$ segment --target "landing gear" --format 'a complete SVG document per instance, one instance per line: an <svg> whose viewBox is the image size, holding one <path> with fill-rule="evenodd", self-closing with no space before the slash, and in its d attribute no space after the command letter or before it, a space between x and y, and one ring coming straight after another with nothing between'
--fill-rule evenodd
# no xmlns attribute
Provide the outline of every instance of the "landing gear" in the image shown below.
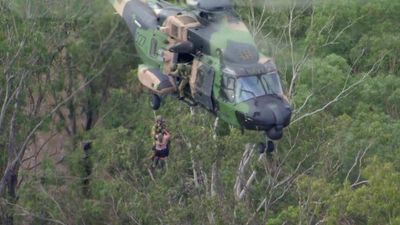
<svg viewBox="0 0 400 225"><path fill-rule="evenodd" d="M185 97L178 97L179 100L186 104L190 107L194 107L198 105L197 104L193 99Z"/></svg>
<svg viewBox="0 0 400 225"><path fill-rule="evenodd" d="M275 149L275 143L274 145L273 141L269 140L267 142L267 150L266 148L267 152L268 153L272 153Z"/></svg>
<svg viewBox="0 0 400 225"><path fill-rule="evenodd" d="M266 144L261 142L259 143L258 144L258 150L260 154L263 154L265 152L266 148Z"/></svg>
<svg viewBox="0 0 400 225"><path fill-rule="evenodd" d="M160 108L161 102L161 97L156 94L152 94L152 95L151 99L150 104L153 110L158 110Z"/></svg>
<svg viewBox="0 0 400 225"><path fill-rule="evenodd" d="M258 150L260 154L262 154L266 152L267 154L271 154L275 149L275 145L273 141L269 139L267 135L266 136L266 143L260 142L258 145Z"/></svg>

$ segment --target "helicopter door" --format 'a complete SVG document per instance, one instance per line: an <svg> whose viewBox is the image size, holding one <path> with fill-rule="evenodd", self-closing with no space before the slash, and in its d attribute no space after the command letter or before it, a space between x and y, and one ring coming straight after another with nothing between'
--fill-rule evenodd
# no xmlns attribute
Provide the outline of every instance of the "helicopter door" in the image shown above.
<svg viewBox="0 0 400 225"><path fill-rule="evenodd" d="M203 64L197 60L195 60L193 64L194 64L194 69L193 71L191 84L192 90L192 95L196 102L200 103L202 105L207 109L214 112L214 108L212 100L212 90L214 79L215 73L213 69L213 68L206 64Z"/></svg>

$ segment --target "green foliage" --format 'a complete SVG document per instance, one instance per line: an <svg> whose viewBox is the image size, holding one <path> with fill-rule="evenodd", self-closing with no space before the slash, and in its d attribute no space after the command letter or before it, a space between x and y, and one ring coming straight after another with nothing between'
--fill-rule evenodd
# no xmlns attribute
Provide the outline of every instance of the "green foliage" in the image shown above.
<svg viewBox="0 0 400 225"><path fill-rule="evenodd" d="M368 181L368 185L361 186L355 190L350 189L349 185L346 185L336 194L337 198L332 200L331 206L328 212L328 224L335 224L344 219L356 222L361 222L367 224L389 224L397 220L400 214L400 210L398 202L400 200L398 195L400 178L399 174L390 163L384 163L376 159L370 161L370 165L366 167L364 176Z"/></svg>
<svg viewBox="0 0 400 225"><path fill-rule="evenodd" d="M296 223L299 219L299 208L291 206L289 206L287 210L283 210L278 216L268 221L267 225L271 225L286 224L296 224Z"/></svg>
<svg viewBox="0 0 400 225"><path fill-rule="evenodd" d="M271 161L252 158L246 176L254 170L257 175L242 201L236 202L233 189L238 174L237 170L246 144L264 141L262 133L247 131L243 134L239 130L223 126L215 133L224 134L214 139L214 116L198 107L192 116L189 107L172 97L166 97L160 110L154 113L149 106L149 96L142 89L137 78L136 64L140 63L134 52L133 42L125 25L108 4L99 0L89 2L72 0L57 2L31 1L31 12L24 1L1 2L0 31L0 104L4 104L5 75L6 62L17 52L23 39L26 43L10 74L22 75L25 70L29 75L21 95L21 107L17 114L18 145L49 109L86 82L93 79L56 114L44 122L39 131L45 133L56 130L65 137L64 158L56 164L49 153L41 155L41 164L33 171L23 171L18 174L23 179L18 190L18 201L15 207L17 223L24 224L99 224L211 224L212 218L218 224L400 224L399 196L400 174L399 104L400 100L399 53L399 2L390 0L368 1L335 0L306 2L302 1L251 1L256 5L267 5L264 15L262 8L253 9L254 17L268 19L257 36L262 53L276 57L285 84L288 90L294 71L299 74L292 100L295 119L319 109L337 97L348 86L358 84L321 111L298 121L285 130L284 138L277 143L276 168L271 168ZM172 135L171 151L165 170L150 170L152 141L150 133L156 115L163 116ZM252 16L247 7L237 7L239 15L250 25ZM6 149L9 134L0 130L0 148ZM31 109L41 93L44 107L36 113ZM4 171L8 156L0 153L0 172ZM64 132L71 129L73 115L77 118L77 132ZM82 191L84 178L88 178L89 195ZM81 145L92 142L91 149L85 154ZM87 118L91 115L94 122L90 128L86 128ZM10 119L11 111L6 111L6 120ZM91 170L90 176L86 177L88 164ZM288 27L291 11L294 19ZM211 195L211 182L215 184ZM29 33L29 38L23 38L25 33Z"/></svg>
<svg viewBox="0 0 400 225"><path fill-rule="evenodd" d="M353 82L349 74L350 73L350 69L345 59L339 56L333 54L327 56L323 58L317 58L308 62L305 66L301 74L301 80L302 85L307 85L301 88L306 90L305 93L309 93L313 95L309 100L311 101L310 106L322 106L334 98L345 88ZM306 100L308 96L301 94L295 98L295 104L300 105Z"/></svg>

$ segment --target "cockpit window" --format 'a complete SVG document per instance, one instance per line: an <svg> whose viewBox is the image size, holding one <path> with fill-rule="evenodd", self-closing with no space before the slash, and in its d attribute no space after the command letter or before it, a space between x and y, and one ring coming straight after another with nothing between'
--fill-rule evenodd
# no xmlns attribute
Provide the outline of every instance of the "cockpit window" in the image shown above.
<svg viewBox="0 0 400 225"><path fill-rule="evenodd" d="M261 81L258 76L250 76L248 77L243 77L238 79L237 82L236 90L236 95L238 102L244 101L253 98L260 96L265 95L265 93L262 82Z"/></svg>
<svg viewBox="0 0 400 225"><path fill-rule="evenodd" d="M223 84L222 88L223 96L230 102L234 102L238 103L257 97L265 95L283 95L283 92L279 76L276 72L266 74L240 77L236 79L232 77L226 76L223 77Z"/></svg>
<svg viewBox="0 0 400 225"><path fill-rule="evenodd" d="M283 92L279 76L274 72L272 73L261 75L261 79L265 88L267 94L272 94L283 95Z"/></svg>

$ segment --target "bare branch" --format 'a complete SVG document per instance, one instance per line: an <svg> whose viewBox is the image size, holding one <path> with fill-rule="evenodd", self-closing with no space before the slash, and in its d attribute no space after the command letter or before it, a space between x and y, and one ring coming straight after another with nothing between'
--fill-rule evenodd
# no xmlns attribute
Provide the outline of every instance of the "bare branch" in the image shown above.
<svg viewBox="0 0 400 225"><path fill-rule="evenodd" d="M51 218L47 218L33 213L29 211L25 208L20 205L11 203L7 201L4 199L0 199L1 200L3 200L5 204L16 208L16 209L21 211L22 212L17 212L14 214L18 216L22 216L26 217L28 216L36 218L40 220L51 222L55 224L66 225L68 225L67 224L59 220Z"/></svg>
<svg viewBox="0 0 400 225"><path fill-rule="evenodd" d="M333 40L329 41L329 39L327 39L324 45L321 46L323 47L327 47L325 46L337 44L336 42L345 31L347 30L360 20L366 16L364 15L362 15L351 22L341 30L339 31Z"/></svg>
<svg viewBox="0 0 400 225"><path fill-rule="evenodd" d="M238 201L242 200L252 184L256 177L257 172L254 170L252 171L250 176L247 179L245 183L244 180L244 174L247 167L251 159L254 154L256 145L254 145L246 144L245 151L243 154L241 161L238 168L237 173L236 179L234 187L235 193L235 199ZM263 159L265 154L261 154L258 159L258 163L259 162Z"/></svg>
<svg viewBox="0 0 400 225"><path fill-rule="evenodd" d="M369 145L365 147L365 149L358 151L358 152L356 156L353 164L349 170L345 178L345 181L349 181L349 177L354 168L357 166L358 163L359 167L359 174L355 182L353 183L357 183L360 177L361 167L361 163L363 158L369 149L372 145L372 143L369 144Z"/></svg>
<svg viewBox="0 0 400 225"><path fill-rule="evenodd" d="M290 11L289 17L288 32L289 40L290 50L292 65L292 77L288 93L289 99L292 95L295 83L298 77L298 74L296 68L295 69L294 49L292 37L292 25L294 21L293 20L293 15L295 7L293 2L293 5Z"/></svg>
<svg viewBox="0 0 400 225"><path fill-rule="evenodd" d="M370 183L369 182L368 180L363 180L365 181L362 181L355 183L351 185L351 188L354 189L361 185L365 185Z"/></svg>
<svg viewBox="0 0 400 225"><path fill-rule="evenodd" d="M361 151L362 150L358 151L353 164L349 170L345 178L346 182L347 181L351 173L356 166L358 162L359 157L361 152Z"/></svg>
<svg viewBox="0 0 400 225"><path fill-rule="evenodd" d="M54 198L54 197L47 192L42 185L40 185L40 189L42 192L43 193L48 196L51 200L57 207L57 208L62 215L64 220L67 218L67 217L62 209L60 205Z"/></svg>
<svg viewBox="0 0 400 225"><path fill-rule="evenodd" d="M352 92L354 88L361 84L371 73L375 71L376 68L380 66L381 63L386 55L385 53L379 60L375 62L375 63L370 70L366 73L356 82L355 82L347 87L345 85L343 88L337 95L337 96L320 108L313 111L305 114L297 118L290 123L293 124L307 117L312 116L323 111L327 108L334 103L335 103L345 97L350 93Z"/></svg>
<svg viewBox="0 0 400 225"><path fill-rule="evenodd" d="M253 154L255 146L254 145L246 144L244 152L237 171L236 181L234 187L235 193L235 197L237 200L241 200L241 193L243 189L242 186L242 182L245 170Z"/></svg>
<svg viewBox="0 0 400 225"><path fill-rule="evenodd" d="M4 67L4 72L2 72L6 75L8 75L14 64L18 58L20 54L22 49L24 48L25 44L25 40L22 40L19 45L18 48L17 52L16 53L5 68Z"/></svg>
<svg viewBox="0 0 400 225"><path fill-rule="evenodd" d="M297 114L303 110L303 109L307 104L309 100L313 95L313 93L311 93L311 94L307 96L305 101L303 102L302 106L301 106L297 109L294 110L293 114Z"/></svg>

